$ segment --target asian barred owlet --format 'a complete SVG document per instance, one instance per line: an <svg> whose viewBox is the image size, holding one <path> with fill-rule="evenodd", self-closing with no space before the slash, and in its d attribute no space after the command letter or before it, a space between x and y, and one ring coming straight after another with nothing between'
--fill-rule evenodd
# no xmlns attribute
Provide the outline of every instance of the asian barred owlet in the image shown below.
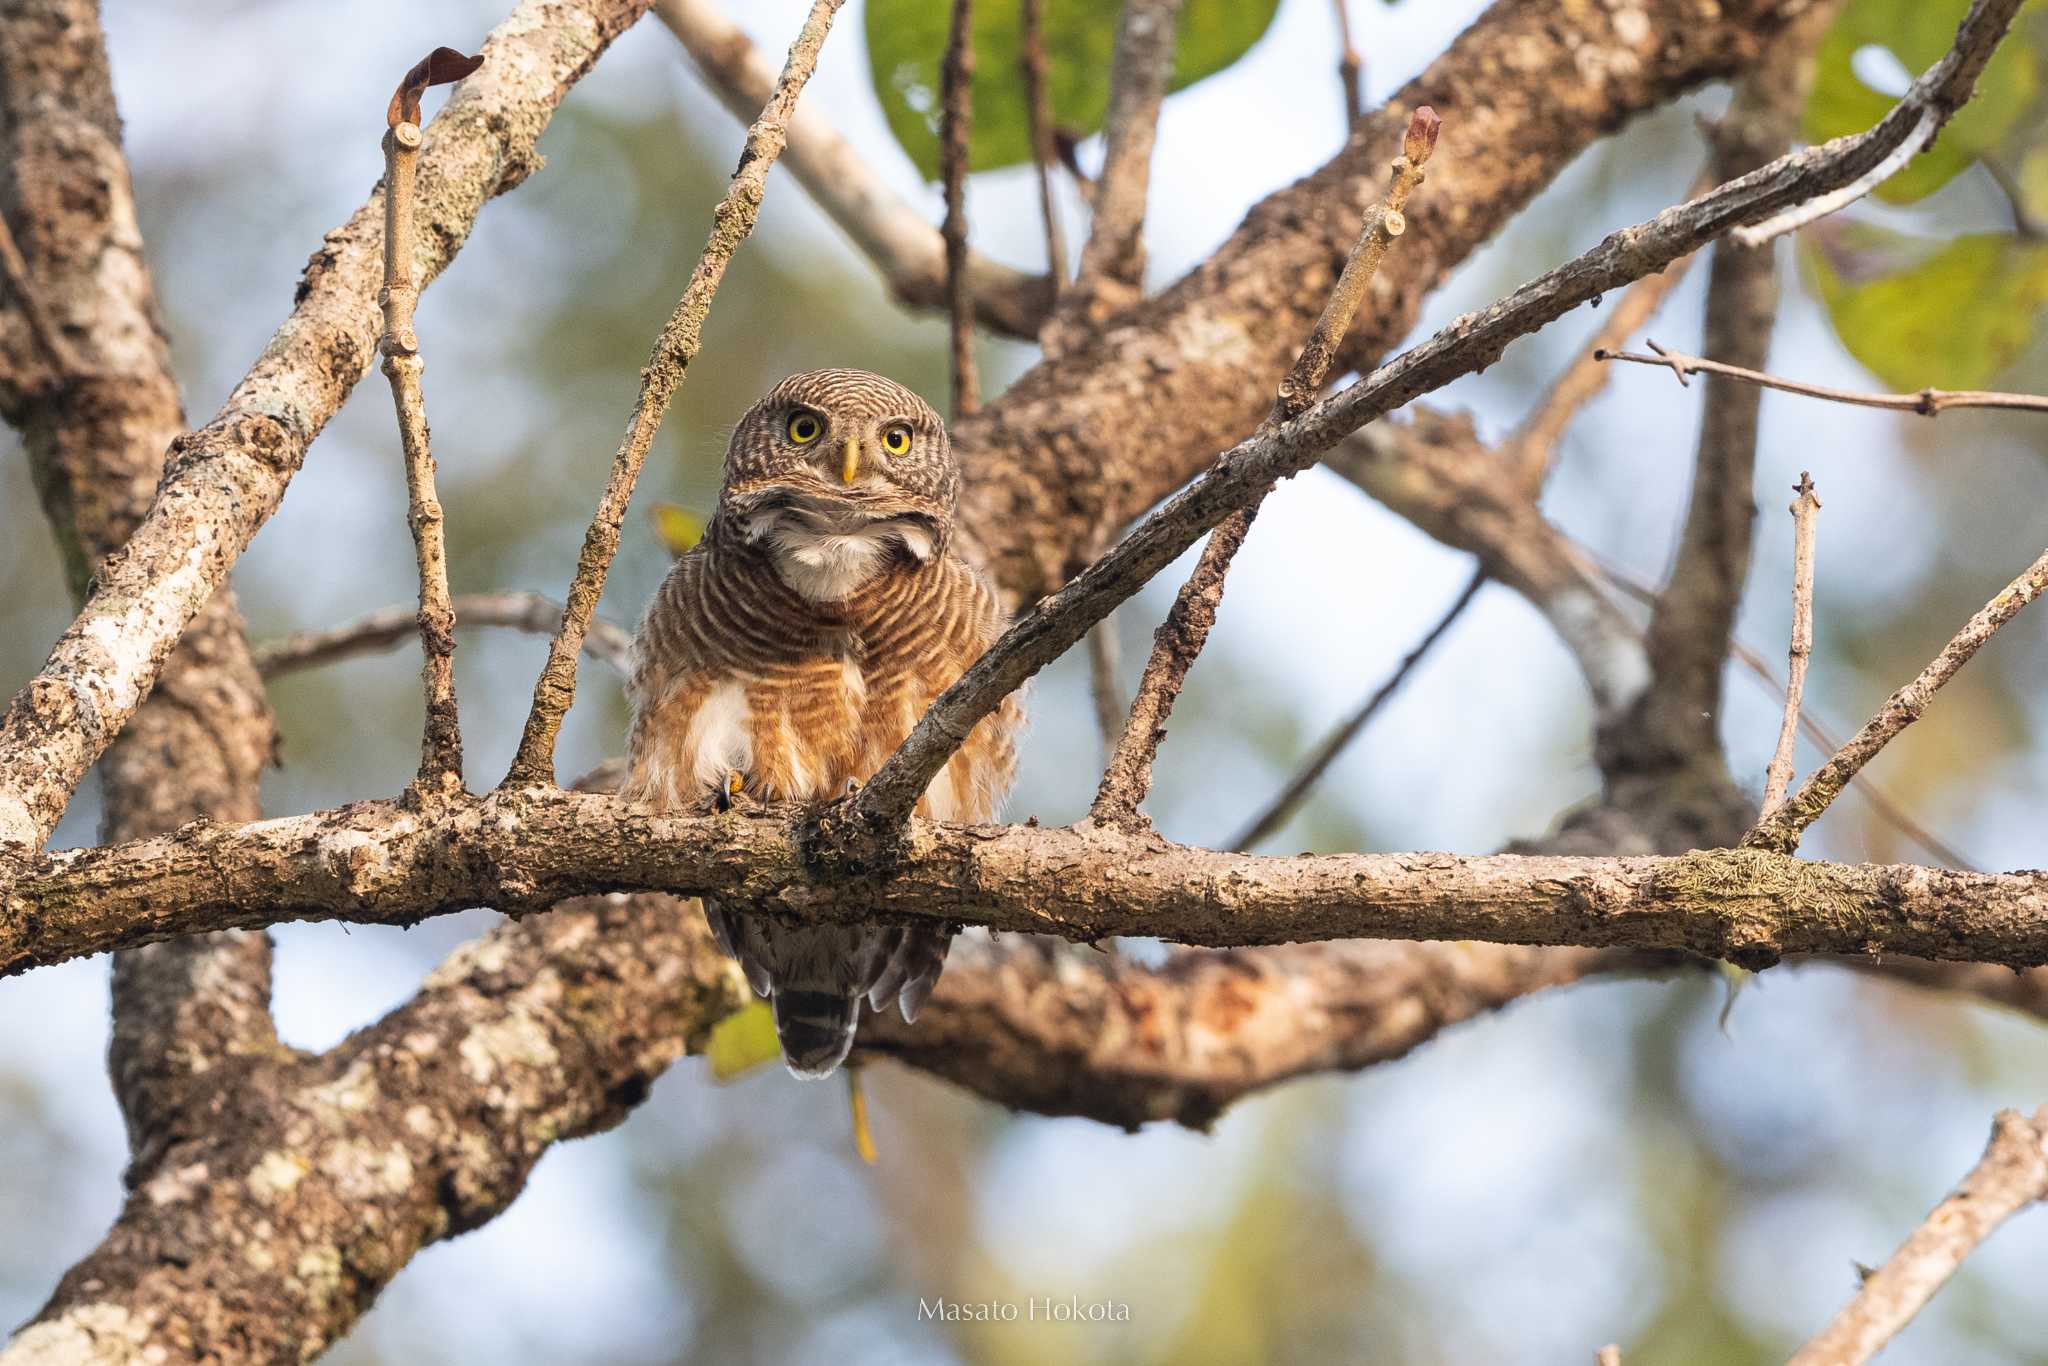
<svg viewBox="0 0 2048 1366"><path fill-rule="evenodd" d="M766 801L836 799L861 784L904 739L933 699L983 653L1003 625L993 590L952 544L959 476L943 423L929 405L895 382L861 370L829 369L795 375L778 384L740 420L729 443L718 505L699 544L678 559L647 611L636 640L627 794L676 810L720 808L739 794ZM738 959L756 993L770 998L786 1063L801 1078L830 1075L850 1050L863 996L879 1011L893 999L912 1021L938 979L952 934L946 926L802 925L705 901L704 913L721 948ZM933 819L976 823L991 819L1011 783L1021 708L1014 698L982 722L929 787L917 810Z"/></svg>

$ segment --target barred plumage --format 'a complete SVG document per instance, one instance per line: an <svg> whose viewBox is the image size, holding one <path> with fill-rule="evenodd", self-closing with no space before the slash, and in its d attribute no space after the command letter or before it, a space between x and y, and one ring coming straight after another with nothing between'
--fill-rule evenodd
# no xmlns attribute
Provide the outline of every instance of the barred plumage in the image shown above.
<svg viewBox="0 0 2048 1366"><path fill-rule="evenodd" d="M866 371L812 371L781 382L741 420L730 443L719 504L699 545L678 559L645 615L636 645L628 792L674 809L697 809L724 801L730 782L757 800L834 799L870 775L901 742L934 698L985 650L1003 625L999 605L985 580L950 545L959 476L941 420L910 390ZM798 1076L828 1076L851 1047L861 997L880 1010L892 1000L912 1020L936 983L952 933L943 927L802 926L706 903L705 914L721 946L739 960L756 992L772 999L786 1060ZM992 819L1011 782L1021 708L1014 697L981 724L928 789L918 813L937 819L974 822Z"/></svg>

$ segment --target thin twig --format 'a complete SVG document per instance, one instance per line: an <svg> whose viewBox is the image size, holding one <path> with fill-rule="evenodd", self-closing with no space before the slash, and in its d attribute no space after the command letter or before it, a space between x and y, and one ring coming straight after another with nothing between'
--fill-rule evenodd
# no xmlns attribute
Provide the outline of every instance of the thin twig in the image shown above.
<svg viewBox="0 0 2048 1366"><path fill-rule="evenodd" d="M1104 773L1089 818L1099 823L1131 823L1150 788L1153 761L1177 696L1214 623L1229 568L1265 496L1263 491L1218 524L1160 627L1119 740ZM1424 105L1413 114L1402 154L1391 163L1388 191L1367 219L1319 320L1279 389L1273 406L1260 431L1270 432L1304 412L1316 399L1336 353L1389 245L1406 229L1403 213L1408 198L1424 179L1423 168L1435 146L1441 124L1433 109Z"/></svg>
<svg viewBox="0 0 2048 1366"><path fill-rule="evenodd" d="M1604 389L1610 376L1600 354L1617 348L1647 324L1696 259L1687 255L1660 272L1636 281L1621 295L1591 339L1589 352L1580 352L1549 389L1541 402L1501 445L1501 455L1522 486L1533 495L1545 482L1564 432L1588 402ZM1697 177L1688 191L1689 198L1705 193L1716 184L1710 165Z"/></svg>
<svg viewBox="0 0 2048 1366"><path fill-rule="evenodd" d="M1091 697L1105 764L1110 760L1122 730L1127 706L1118 677L1121 653L1112 615L1097 623L1087 636Z"/></svg>
<svg viewBox="0 0 2048 1366"><path fill-rule="evenodd" d="M82 375L83 368L77 356L45 310L29 276L28 268L4 216L0 214L0 266L8 290L16 299L32 336L43 357L45 367L53 378Z"/></svg>
<svg viewBox="0 0 2048 1366"><path fill-rule="evenodd" d="M1623 288L1740 225L1852 178L1905 135L1901 120L1889 117L1865 134L1790 154L1757 171L1616 233L1475 314L1466 315L1318 404L1276 432L1252 436L1219 455L1205 472L1147 517L1084 571L1024 612L933 705L854 798L849 820L832 826L855 843L899 831L915 803L979 720L1231 512L1259 497L1271 482L1306 469L1346 436L1432 390L1497 360L1506 346L1594 297ZM1954 109L1970 97L1983 64L2009 29L2020 0L1976 0L1953 48L1915 82L1922 98Z"/></svg>
<svg viewBox="0 0 2048 1366"><path fill-rule="evenodd" d="M1787 854L1794 852L1804 831L1817 819L1854 776L1899 733L1919 718L1934 696L1997 630L2048 589L2048 550L1977 612L1915 679L1892 695L1873 717L1787 800L1756 826L1743 841L1745 847L1772 849Z"/></svg>
<svg viewBox="0 0 2048 1366"><path fill-rule="evenodd" d="M1785 379L1767 373L1682 353L1662 346L1652 340L1646 343L1655 355L1596 349L1596 361L1620 361L1670 368L1682 385L1688 385L1693 373L1715 374L1794 394L1844 404L1907 412L1933 417L1951 408L1995 408L2048 413L2048 396L1992 391L1955 391L1927 388L1908 394L1867 393Z"/></svg>
<svg viewBox="0 0 2048 1366"><path fill-rule="evenodd" d="M1979 863L1917 821L1868 774L1858 776L1853 786L1882 821L1934 856L1942 866L1976 872ZM1575 546L1612 586L1644 605L1654 605L1658 591L1612 561ZM1731 640L1730 654L1773 694L1783 694L1787 687L1761 653L1739 640ZM1802 706L1798 719L1800 731L1825 756L1843 748L1839 737Z"/></svg>
<svg viewBox="0 0 2048 1366"><path fill-rule="evenodd" d="M878 269L895 298L912 307L942 309L947 305L944 244L938 230L917 207L886 183L835 126L829 114L800 103L789 118L782 161L813 199ZM741 120L751 120L772 95L778 75L776 66L723 12L716 0L656 0L654 11L688 53L728 111ZM978 320L990 330L1022 339L1034 339L1052 307L1053 278L1030 275L970 250L968 262Z"/></svg>
<svg viewBox="0 0 2048 1366"><path fill-rule="evenodd" d="M1785 709L1775 753L1769 765L1759 816L1768 817L1784 799L1792 776L1805 680L1813 644L1814 550L1815 525L1821 505L1808 472L1803 471L1790 510L1794 519L1793 611L1789 650Z"/></svg>
<svg viewBox="0 0 2048 1366"><path fill-rule="evenodd" d="M1338 71L1343 92L1346 130L1358 123L1363 111L1362 79L1363 59L1353 41L1348 10L1348 0L1332 0L1340 48Z"/></svg>
<svg viewBox="0 0 2048 1366"><path fill-rule="evenodd" d="M972 281L968 271L968 226L965 204L965 180L969 164L972 111L972 79L974 64L972 25L973 0L953 0L951 25L941 69L941 158L946 210L941 232L945 244L952 386L952 418L957 421L979 408L979 384L974 352Z"/></svg>
<svg viewBox="0 0 2048 1366"><path fill-rule="evenodd" d="M1382 684L1363 703L1333 728L1271 802L1233 838L1228 848L1244 853L1285 824L1327 769L1401 687L1413 671L1456 622L1489 579L1484 569L1475 570L1455 600Z"/></svg>
<svg viewBox="0 0 2048 1366"><path fill-rule="evenodd" d="M1824 1329L1794 1354L1787 1366L1857 1366L1872 1359L1919 1312L1976 1248L2009 1217L2048 1197L2048 1105L2029 1117L2008 1109L1997 1114L1984 1155L1952 1193L1938 1205L1881 1267L1864 1278L1858 1292Z"/></svg>
<svg viewBox="0 0 2048 1366"><path fill-rule="evenodd" d="M1053 169L1060 157L1055 142L1047 76L1048 61L1043 40L1043 13L1045 0L1020 0L1021 47L1020 64L1026 98L1029 133L1035 163L1046 246L1047 270L1056 294L1067 278L1065 240L1056 209L1053 187Z"/></svg>
<svg viewBox="0 0 2048 1366"><path fill-rule="evenodd" d="M1864 197L1901 170L1917 155L1933 142L1944 120L1933 108L1919 113L1918 121L1909 136L1884 159L1855 181L1835 191L1798 205L1760 223L1736 229L1730 234L1732 240L1744 247L1754 248L1819 220Z"/></svg>
<svg viewBox="0 0 2048 1366"><path fill-rule="evenodd" d="M517 786L545 785L554 782L554 747L563 717L574 698L577 661L617 546L628 503L657 428L699 347L702 326L729 262L756 222L768 172L782 149L789 118L842 0L815 0L792 46L775 91L748 133L739 167L713 215L712 230L687 287L656 340L641 379L640 391L597 509L585 537L560 624L534 691L532 705L506 783Z"/></svg>
<svg viewBox="0 0 2048 1366"><path fill-rule="evenodd" d="M417 789L438 796L462 787L462 743L453 671L455 617L450 602L443 513L436 491L435 471L421 385L423 362L413 319L419 293L414 264L415 240L414 204L417 163L421 142L420 99L426 87L457 81L477 70L483 60L440 47L407 72L389 103L382 145L386 159L385 204L382 367L391 387L402 444L409 501L408 521L415 547L419 587L418 625L424 656L422 671L425 719Z"/></svg>
<svg viewBox="0 0 2048 1366"><path fill-rule="evenodd" d="M1109 103L1105 114L1104 161L1091 195L1092 220L1073 286L1064 292L1045 331L1047 343L1056 354L1099 327L1109 315L1137 299L1144 270L1143 230L1159 111L1171 80L1178 24L1184 0L1125 0L1113 54Z"/></svg>
<svg viewBox="0 0 2048 1366"><path fill-rule="evenodd" d="M416 631L416 609L394 605L326 630L298 632L253 646L252 653L258 672L266 679L394 648ZM543 595L527 591L457 595L451 603L457 628L502 627L540 635L552 634L559 622L563 605ZM631 675L631 633L602 618L592 620L583 645L584 653L614 669L622 678Z"/></svg>

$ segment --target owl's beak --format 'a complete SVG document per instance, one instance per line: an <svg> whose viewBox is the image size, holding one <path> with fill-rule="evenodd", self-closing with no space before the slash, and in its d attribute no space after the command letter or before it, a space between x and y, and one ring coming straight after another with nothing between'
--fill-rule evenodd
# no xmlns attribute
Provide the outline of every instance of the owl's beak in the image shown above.
<svg viewBox="0 0 2048 1366"><path fill-rule="evenodd" d="M850 487L860 475L861 455L858 439L850 437L846 442L842 472L842 483Z"/></svg>

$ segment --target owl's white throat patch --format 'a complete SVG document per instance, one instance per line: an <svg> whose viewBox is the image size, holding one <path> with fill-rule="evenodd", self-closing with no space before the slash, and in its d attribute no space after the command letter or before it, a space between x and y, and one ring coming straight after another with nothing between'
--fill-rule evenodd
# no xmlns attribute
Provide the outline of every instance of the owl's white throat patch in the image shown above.
<svg viewBox="0 0 2048 1366"><path fill-rule="evenodd" d="M882 573L899 548L921 563L930 559L935 549L931 528L920 518L908 517L874 520L855 512L778 506L754 514L743 523L748 541L766 546L779 576L794 590L815 602L841 601Z"/></svg>

